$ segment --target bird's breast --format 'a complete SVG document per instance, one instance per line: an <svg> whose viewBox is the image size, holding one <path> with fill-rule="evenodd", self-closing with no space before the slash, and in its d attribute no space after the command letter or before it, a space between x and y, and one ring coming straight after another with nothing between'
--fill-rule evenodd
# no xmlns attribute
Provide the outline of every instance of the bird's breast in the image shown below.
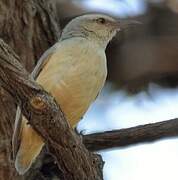
<svg viewBox="0 0 178 180"><path fill-rule="evenodd" d="M80 45L81 46L63 47L58 49L51 57L40 74L37 80L45 89L53 95L59 104L66 116L71 125L73 126L77 123L87 110L92 102L93 102L103 86L107 75L106 60L104 50L89 46L87 47Z"/></svg>

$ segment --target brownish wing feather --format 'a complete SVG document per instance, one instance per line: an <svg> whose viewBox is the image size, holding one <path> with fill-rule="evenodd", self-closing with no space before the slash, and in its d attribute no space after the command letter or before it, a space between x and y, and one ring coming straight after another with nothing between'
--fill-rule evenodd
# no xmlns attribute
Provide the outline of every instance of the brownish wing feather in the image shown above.
<svg viewBox="0 0 178 180"><path fill-rule="evenodd" d="M12 141L12 145L13 159L15 159L17 152L19 148L20 143L21 131L22 116L20 107L18 106L17 108L15 121L13 134ZM57 44L55 44L42 55L33 71L31 75L33 79L36 79L40 73L43 68L46 64L55 50Z"/></svg>

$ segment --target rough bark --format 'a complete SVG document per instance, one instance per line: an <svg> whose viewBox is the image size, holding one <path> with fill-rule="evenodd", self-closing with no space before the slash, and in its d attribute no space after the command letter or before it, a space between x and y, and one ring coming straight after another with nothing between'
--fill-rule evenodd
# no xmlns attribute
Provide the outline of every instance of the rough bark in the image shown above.
<svg viewBox="0 0 178 180"><path fill-rule="evenodd" d="M104 132L85 135L83 137L83 142L87 148L91 151L96 151L109 149L119 147L123 147L140 143L146 143L151 142L165 138L175 137L178 136L178 119L173 119L171 120L143 125L138 126L124 129L108 131Z"/></svg>
<svg viewBox="0 0 178 180"><path fill-rule="evenodd" d="M27 1L23 0L0 0L0 37L11 46L20 57L21 63L26 67L28 71L32 70L36 62L44 51L56 41L60 33L58 17L55 5L53 1L47 0L46 1L40 0L31 0ZM0 114L1 112L0 121L0 174L1 180L21 179L23 178L18 177L13 167L14 167L11 161L9 156L11 151L11 140L14 121L15 117L16 107L12 98L6 91L0 88ZM6 144L6 146L3 145ZM30 177L30 175L27 176ZM35 177L35 175L32 176Z"/></svg>

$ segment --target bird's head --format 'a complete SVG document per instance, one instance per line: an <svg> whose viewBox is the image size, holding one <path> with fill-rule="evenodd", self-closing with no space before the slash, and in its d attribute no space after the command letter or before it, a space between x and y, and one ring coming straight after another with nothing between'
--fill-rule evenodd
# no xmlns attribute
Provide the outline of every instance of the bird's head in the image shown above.
<svg viewBox="0 0 178 180"><path fill-rule="evenodd" d="M82 37L95 42L96 43L100 44L105 47L106 47L109 42L116 34L121 28L122 30L122 23L119 21L107 15L99 14L87 14L85 15L79 16L70 21L66 26L63 31L61 37L61 39L66 39L76 37Z"/></svg>

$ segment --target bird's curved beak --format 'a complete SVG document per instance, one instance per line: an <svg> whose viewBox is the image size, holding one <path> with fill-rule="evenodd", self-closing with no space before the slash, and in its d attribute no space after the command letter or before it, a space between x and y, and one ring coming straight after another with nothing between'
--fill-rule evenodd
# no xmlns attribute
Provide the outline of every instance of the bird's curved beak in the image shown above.
<svg viewBox="0 0 178 180"><path fill-rule="evenodd" d="M134 20L124 20L120 19L122 20L117 21L115 25L115 27L116 27L118 31L126 29L130 27L130 26L141 25L142 23L138 21Z"/></svg>

